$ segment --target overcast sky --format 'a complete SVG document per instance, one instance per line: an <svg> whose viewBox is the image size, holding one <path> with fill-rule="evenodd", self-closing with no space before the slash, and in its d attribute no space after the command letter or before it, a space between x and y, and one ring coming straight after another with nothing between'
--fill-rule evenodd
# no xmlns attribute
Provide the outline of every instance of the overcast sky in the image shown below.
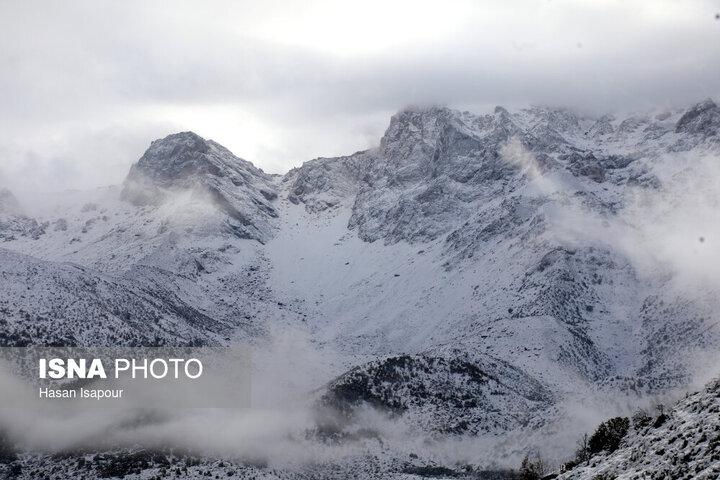
<svg viewBox="0 0 720 480"><path fill-rule="evenodd" d="M281 173L313 157L346 154L376 145L392 113L407 105L437 103L483 112L498 104L514 107L531 104L564 105L591 112L643 109L658 106L686 105L720 93L720 0L616 1L610 0L384 1L329 2L221 1L55 1L0 0L0 183L18 190L44 186L56 189L118 183L152 140L175 131L191 130L219 142L270 173Z"/></svg>

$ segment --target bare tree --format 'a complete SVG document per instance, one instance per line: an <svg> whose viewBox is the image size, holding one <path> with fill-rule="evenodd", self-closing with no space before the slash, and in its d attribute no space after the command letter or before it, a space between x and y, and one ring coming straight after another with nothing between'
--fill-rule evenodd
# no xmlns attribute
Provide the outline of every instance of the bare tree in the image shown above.
<svg viewBox="0 0 720 480"><path fill-rule="evenodd" d="M530 455L526 455L522 462L520 470L520 480L539 480L549 471L548 467L546 463L539 453L535 453L531 459Z"/></svg>
<svg viewBox="0 0 720 480"><path fill-rule="evenodd" d="M578 447L576 451L576 461L579 463L589 463L591 456L589 445L589 437L586 432L577 443Z"/></svg>

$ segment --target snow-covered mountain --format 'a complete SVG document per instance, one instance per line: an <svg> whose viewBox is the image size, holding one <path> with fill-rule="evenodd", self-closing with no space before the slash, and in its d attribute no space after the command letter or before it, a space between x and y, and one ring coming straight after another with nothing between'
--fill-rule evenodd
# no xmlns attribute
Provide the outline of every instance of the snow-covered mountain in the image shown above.
<svg viewBox="0 0 720 480"><path fill-rule="evenodd" d="M205 212L208 217L212 211L226 215L219 222L240 238L252 239L263 242L270 238L272 226L269 220L278 216L271 203L277 196L271 184L271 177L255 167L251 163L234 156L231 152L213 141L207 141L192 132L182 132L153 142L148 150L132 167L124 183L121 198L135 205L161 205L171 199L178 192L188 192L192 194L191 203L208 203L215 208Z"/></svg>
<svg viewBox="0 0 720 480"><path fill-rule="evenodd" d="M260 344L275 332L290 329L306 335L318 356L329 360L307 387L309 401L334 411L334 428L344 429L368 404L430 437L496 435L553 429L566 403L591 396L661 394L685 387L720 349L720 335L716 328L719 286L712 282L695 283L674 261L679 250L701 265L716 247L712 220L720 195L703 169L715 166L720 146L720 108L709 100L683 111L659 111L640 115L588 117L563 109L535 107L511 113L502 106L483 116L441 107L409 108L394 115L378 147L344 157L314 159L280 177L268 175L218 144L187 131L156 140L132 168L121 187L53 195L50 208L31 213L6 190L0 191L0 316L3 344L232 344L241 340ZM677 235L672 212L681 212L686 235ZM525 435L530 448L542 436ZM662 234L673 242L657 243Z"/></svg>
<svg viewBox="0 0 720 480"><path fill-rule="evenodd" d="M511 114L499 106L492 115L478 116L442 108L410 109L394 116L379 148L348 157L315 160L287 175L283 196L307 206L299 225L313 223L313 242L325 242L324 248L300 249L287 244L305 245L304 232L282 229L278 243L313 264L328 281L293 278L296 269L281 269L288 292L301 299L315 297L325 305L310 318L328 318L317 329L345 344L364 337L363 350L379 353L416 352L441 345L461 343L469 350L481 350L504 360L512 355L513 363L552 383L566 383L566 379L548 379L562 371L597 383L618 375L632 377L641 368L648 382L670 383L673 376L683 376L672 361L681 361L673 352L697 341L699 331L707 341L712 314L703 302L689 303L667 287L667 276L640 276L631 257L611 238L619 228L635 228L623 214L641 193L663 194L657 168L668 152L700 152L717 149L717 138L710 127L689 127L695 117L698 125L712 125L720 113L711 101L684 112L666 112L617 120L581 118L565 110L534 108ZM321 197L323 206L336 205L332 213L316 214ZM685 334L679 339L667 333L682 323Z"/></svg>

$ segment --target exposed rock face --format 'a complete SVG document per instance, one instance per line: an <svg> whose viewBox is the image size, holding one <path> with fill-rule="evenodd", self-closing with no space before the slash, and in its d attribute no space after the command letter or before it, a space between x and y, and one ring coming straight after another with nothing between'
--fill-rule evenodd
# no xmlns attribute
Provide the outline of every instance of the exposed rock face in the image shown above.
<svg viewBox="0 0 720 480"><path fill-rule="evenodd" d="M475 118L461 115L444 107L404 111L394 116L384 136L355 201L349 227L357 230L360 237L367 241L382 239L387 243L394 243L401 240L416 241L432 240L448 230L447 218L459 219L464 216L469 203L502 188L500 182L516 168L503 160L499 153L499 144L507 140L518 131L505 110L499 110L494 117ZM474 128L479 128L483 135L477 134Z"/></svg>
<svg viewBox="0 0 720 480"><path fill-rule="evenodd" d="M711 99L707 99L688 110L678 121L675 130L678 133L687 133L699 135L706 138L720 134L720 108Z"/></svg>
<svg viewBox="0 0 720 480"><path fill-rule="evenodd" d="M615 183L626 182L630 176L641 177L644 172L629 168L648 146L644 143L638 145L637 154L627 153L626 143L642 128L663 135L673 130L668 122L651 123L647 117L625 119L614 128L609 117L583 120L567 110L536 107L513 114L498 106L492 115L477 116L440 107L404 110L394 116L377 149L338 159L317 159L292 172L288 177L295 180L289 197L296 202L324 192L331 197L330 204L335 204L344 196L355 203L349 225L365 241L381 240L391 244L400 241L421 242L435 239L458 225L458 221L477 210L478 205L512 192L523 185L528 164L523 158L516 162L502 151L513 138L532 155L532 167L540 172L569 170L574 176L586 177L598 183L609 181ZM305 202L308 208L317 209L317 200Z"/></svg>
<svg viewBox="0 0 720 480"><path fill-rule="evenodd" d="M349 156L330 159L319 158L304 163L302 167L293 169L284 176L283 183L288 185L288 199L295 204L303 203L309 211L318 212L336 206L345 199L354 197L363 181L369 164L372 159L372 152L358 152Z"/></svg>
<svg viewBox="0 0 720 480"><path fill-rule="evenodd" d="M613 117L609 116L603 116L595 121L587 132L588 135L594 138L604 136L611 135L615 130L612 124Z"/></svg>
<svg viewBox="0 0 720 480"><path fill-rule="evenodd" d="M136 205L159 205L171 200L174 195L185 192L191 192L198 202L208 202L227 216L225 224L238 236L263 242L270 238L272 230L272 219L278 216L272 202L277 196L271 177L244 160L234 156L230 151L210 140L206 140L191 132L183 132L155 141L130 171L124 183L122 198Z"/></svg>
<svg viewBox="0 0 720 480"><path fill-rule="evenodd" d="M45 233L48 224L41 224L35 219L23 214L21 206L16 198L10 190L3 188L0 191L0 241L11 241L22 237L36 239Z"/></svg>

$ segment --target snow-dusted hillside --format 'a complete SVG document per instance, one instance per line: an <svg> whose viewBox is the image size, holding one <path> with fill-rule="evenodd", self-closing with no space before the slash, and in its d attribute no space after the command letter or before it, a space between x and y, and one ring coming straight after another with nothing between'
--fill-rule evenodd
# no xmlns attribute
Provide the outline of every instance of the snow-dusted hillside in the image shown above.
<svg viewBox="0 0 720 480"><path fill-rule="evenodd" d="M0 248L0 274L1 282L0 309L2 313L0 337L3 346L54 345L127 346L152 345L194 345L217 344L219 339L233 331L235 326L224 324L204 314L171 289L160 283L150 286L120 278L112 278L78 265L43 261Z"/></svg>
<svg viewBox="0 0 720 480"><path fill-rule="evenodd" d="M629 434L623 441L619 449L611 454L594 456L589 462L558 476L558 480L591 480L597 478L613 478L619 480L630 480L650 478L691 479L720 479L720 382L715 381L701 391L689 394L664 414L662 421L657 421Z"/></svg>
<svg viewBox="0 0 720 480"><path fill-rule="evenodd" d="M534 416L552 403L553 395L548 388L507 363L481 354L452 351L441 353L391 357L354 368L329 384L320 404L331 412L321 428L342 430L345 422L354 423L357 409L369 406L393 416L402 416L419 431L447 434L472 434L508 431L528 424Z"/></svg>
<svg viewBox="0 0 720 480"><path fill-rule="evenodd" d="M241 340L262 345L280 331L298 332L309 341L302 352L319 363L307 362L307 405L327 405L351 418L368 404L424 435L454 437L513 434L539 445L538 429L557 434L552 425L567 402L588 398L667 393L708 372L707 361L720 351L720 335L716 327L720 284L701 273L716 257L720 193L712 179L718 168L720 109L710 100L683 111L662 111L639 115L592 118L561 109L535 107L512 113L500 106L485 116L439 107L405 109L394 116L378 147L345 157L314 159L280 177L268 175L216 143L186 131L155 141L130 171L123 186L53 195L45 208L24 206L7 190L0 191L0 319L4 344L67 343L86 345L169 343L231 344ZM259 364L256 374L268 376L267 365ZM281 385L297 378L276 378Z"/></svg>

